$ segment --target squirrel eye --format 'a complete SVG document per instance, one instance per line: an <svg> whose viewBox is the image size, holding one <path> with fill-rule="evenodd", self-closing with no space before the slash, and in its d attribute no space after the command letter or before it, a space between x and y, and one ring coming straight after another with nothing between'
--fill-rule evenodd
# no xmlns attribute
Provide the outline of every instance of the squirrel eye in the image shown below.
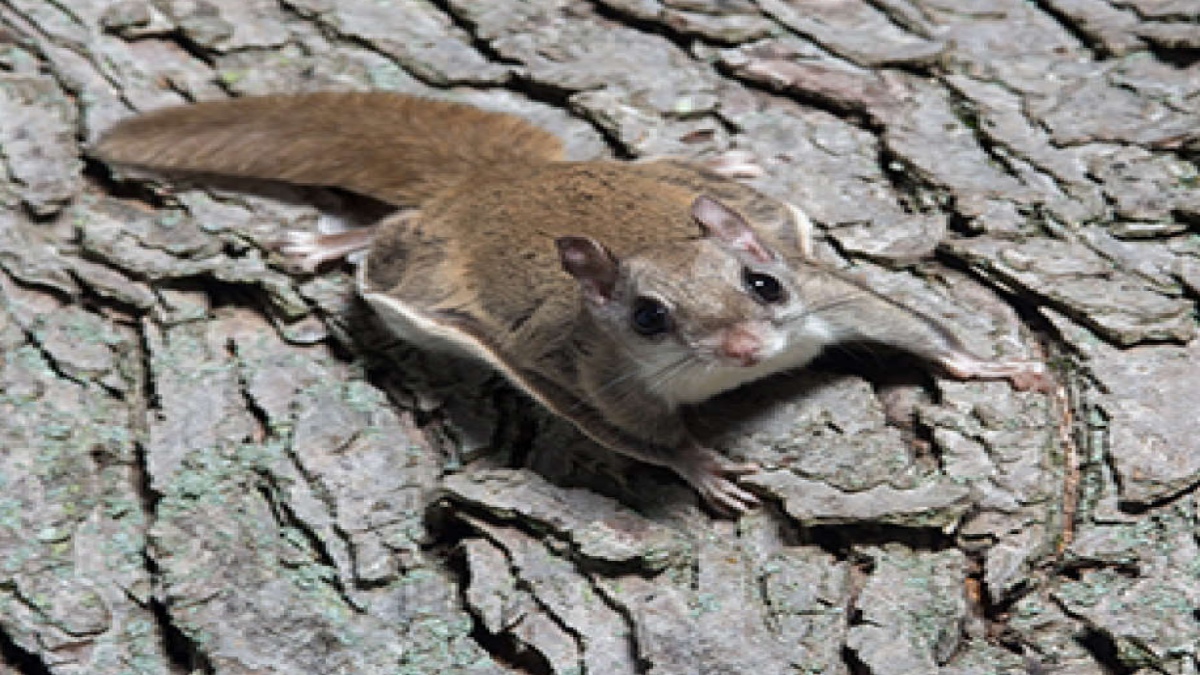
<svg viewBox="0 0 1200 675"><path fill-rule="evenodd" d="M775 277L765 274L753 272L746 268L744 275L746 285L755 298L764 303L777 303L783 299L784 293L782 285Z"/></svg>
<svg viewBox="0 0 1200 675"><path fill-rule="evenodd" d="M662 302L650 298L642 297L636 300L632 309L631 320L633 329L640 335L648 337L664 333L670 328L670 311Z"/></svg>

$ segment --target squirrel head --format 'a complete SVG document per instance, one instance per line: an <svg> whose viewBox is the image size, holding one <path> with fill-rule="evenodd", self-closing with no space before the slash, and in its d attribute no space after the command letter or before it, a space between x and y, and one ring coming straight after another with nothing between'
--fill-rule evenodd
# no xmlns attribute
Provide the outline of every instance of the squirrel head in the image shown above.
<svg viewBox="0 0 1200 675"><path fill-rule="evenodd" d="M563 269L578 281L585 311L593 317L595 326L620 346L619 350L643 376L639 379L671 405L695 403L734 387L806 363L829 342L809 316L800 292L796 265L770 246L741 215L716 199L701 195L692 202L690 215L698 227L697 237L649 248L621 259L600 242L589 237L569 236L556 240Z"/></svg>

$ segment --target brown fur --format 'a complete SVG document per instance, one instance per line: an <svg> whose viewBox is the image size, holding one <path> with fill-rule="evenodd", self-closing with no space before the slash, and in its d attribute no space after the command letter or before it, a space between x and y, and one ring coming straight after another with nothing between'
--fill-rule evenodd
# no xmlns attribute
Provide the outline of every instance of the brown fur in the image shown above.
<svg viewBox="0 0 1200 675"><path fill-rule="evenodd" d="M467 105L381 92L363 93L320 93L268 96L208 102L159 110L124 121L104 136L93 150L103 160L150 168L231 175L346 188L393 204L417 206L469 176L494 170L509 171L516 165L559 160L563 148L558 138L511 115L484 111Z"/></svg>
<svg viewBox="0 0 1200 675"><path fill-rule="evenodd" d="M447 341L491 363L519 387L610 449L675 469L721 511L739 511L757 501L730 479L752 467L731 464L691 439L676 408L755 378L804 364L830 342L863 336L909 349L965 377L1011 377L1032 371L1026 364L994 364L972 357L938 324L811 262L789 206L697 167L671 161L640 164L560 161L561 143L551 135L512 116L394 94L339 94L327 93L221 101L159 111L124 122L102 139L95 152L106 160L149 167L338 186L418 210L385 219L377 227L359 289L396 329ZM637 334L630 310L650 298L669 310L673 325L668 334ZM771 276L785 292L771 302L754 296L745 279L750 274ZM774 345L744 370L720 359L727 343L738 352ZM595 253L564 272L564 249ZM565 237L588 246L562 249ZM319 258L320 245L300 249Z"/></svg>

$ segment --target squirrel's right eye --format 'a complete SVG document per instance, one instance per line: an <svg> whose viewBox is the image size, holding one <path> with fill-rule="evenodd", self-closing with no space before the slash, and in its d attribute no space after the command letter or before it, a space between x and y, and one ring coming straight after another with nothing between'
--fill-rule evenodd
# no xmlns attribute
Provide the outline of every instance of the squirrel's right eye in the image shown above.
<svg viewBox="0 0 1200 675"><path fill-rule="evenodd" d="M667 332L670 327L670 311L661 301L643 297L637 299L633 306L631 317L632 326L636 332L643 336L649 337Z"/></svg>

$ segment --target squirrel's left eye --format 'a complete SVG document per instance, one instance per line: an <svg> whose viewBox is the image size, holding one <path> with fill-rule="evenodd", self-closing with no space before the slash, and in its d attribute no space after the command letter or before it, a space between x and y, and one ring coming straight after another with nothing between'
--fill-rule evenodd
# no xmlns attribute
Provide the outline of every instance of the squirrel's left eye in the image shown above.
<svg viewBox="0 0 1200 675"><path fill-rule="evenodd" d="M651 337L667 332L671 327L671 321L670 310L661 302L652 298L640 297L635 301L631 316L631 320L634 330L642 336Z"/></svg>
<svg viewBox="0 0 1200 675"><path fill-rule="evenodd" d="M752 295L761 302L770 304L782 301L784 296L784 291L780 282L774 277L770 275L751 271L747 269L744 273L745 284Z"/></svg>

